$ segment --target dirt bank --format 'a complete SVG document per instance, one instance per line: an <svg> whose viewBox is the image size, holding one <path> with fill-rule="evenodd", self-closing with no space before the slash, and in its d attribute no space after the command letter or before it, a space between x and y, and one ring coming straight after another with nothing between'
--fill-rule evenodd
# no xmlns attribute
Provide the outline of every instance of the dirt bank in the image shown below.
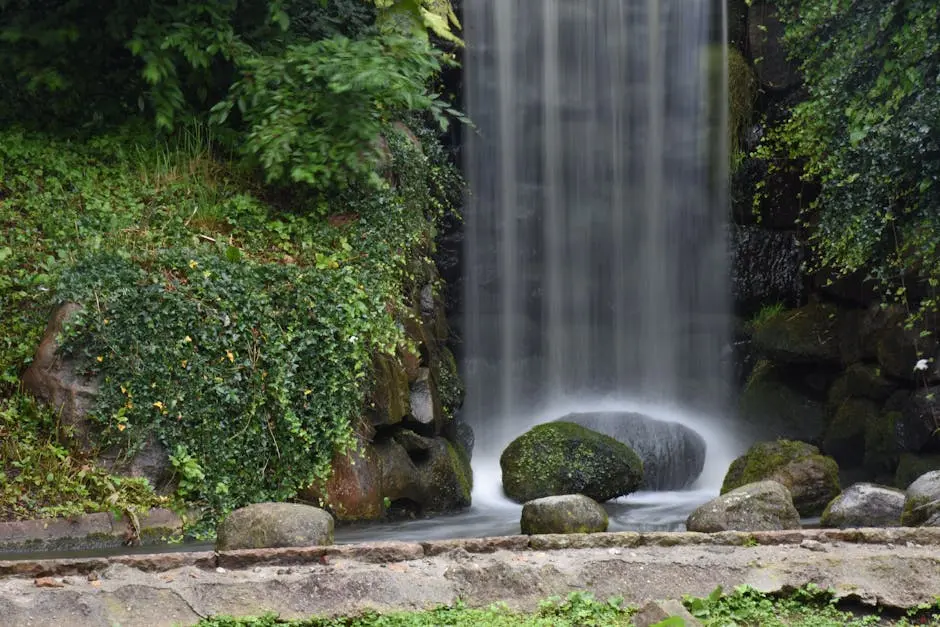
<svg viewBox="0 0 940 627"><path fill-rule="evenodd" d="M940 590L940 529L875 529L869 530L702 534L686 533L616 533L585 536L539 536L417 543L392 543L217 553L192 553L67 560L0 562L0 618L9 625L82 625L163 626L192 624L210 614L256 615L271 610L289 618L367 610L416 609L463 600L474 607L500 601L528 609L547 596L585 589L600 597L619 595L636 605L652 599L708 594L716 585L731 586L747 583L767 592L814 583L867 603L904 608L931 601Z"/></svg>

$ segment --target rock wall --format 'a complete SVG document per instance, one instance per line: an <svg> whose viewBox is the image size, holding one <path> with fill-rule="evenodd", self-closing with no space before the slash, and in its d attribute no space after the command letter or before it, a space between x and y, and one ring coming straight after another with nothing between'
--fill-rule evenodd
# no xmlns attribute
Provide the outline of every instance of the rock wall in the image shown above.
<svg viewBox="0 0 940 627"><path fill-rule="evenodd" d="M735 360L741 388L739 413L747 430L760 439L780 437L809 441L837 460L847 480L873 480L905 488L918 475L940 467L940 398L940 371L936 321L928 321L915 328L905 328L906 311L881 305L873 286L860 275L835 280L827 271L807 275L803 264L809 257L806 209L818 193L818 187L801 179L800 163L788 163L770 173L767 163L750 153L769 127L784 119L790 109L803 95L799 72L787 58L781 39L783 33L771 2L755 2L748 8L742 3L731 3L735 20L730 42L750 60L762 88L741 160L733 170L730 246L734 308L739 318Z"/></svg>

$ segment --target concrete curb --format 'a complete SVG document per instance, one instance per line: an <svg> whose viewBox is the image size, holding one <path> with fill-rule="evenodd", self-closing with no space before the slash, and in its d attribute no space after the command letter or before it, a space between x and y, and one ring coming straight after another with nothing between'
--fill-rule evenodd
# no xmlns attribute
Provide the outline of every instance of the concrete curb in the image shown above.
<svg viewBox="0 0 940 627"><path fill-rule="evenodd" d="M819 529L764 532L724 532L709 534L690 532L626 532L560 535L512 536L417 542L382 542L345 545L240 550L219 552L187 552L64 559L0 561L0 577L51 577L87 574L104 570L115 564L150 573L158 573L190 566L202 569L224 568L229 570L250 569L255 567L290 566L324 563L329 560L339 558L364 564L384 564L410 561L455 552L486 554L502 551L518 552L651 547L717 547L800 546L810 542L821 545L848 544L898 546L940 546L940 528L913 528Z"/></svg>

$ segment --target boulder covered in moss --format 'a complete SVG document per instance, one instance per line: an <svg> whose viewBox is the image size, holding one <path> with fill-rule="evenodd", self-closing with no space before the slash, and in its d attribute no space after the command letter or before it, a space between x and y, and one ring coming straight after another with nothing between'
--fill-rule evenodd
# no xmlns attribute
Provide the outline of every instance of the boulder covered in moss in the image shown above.
<svg viewBox="0 0 940 627"><path fill-rule="evenodd" d="M839 470L837 463L830 457L822 455L817 447L804 442L784 440L762 442L754 445L747 452L732 463L724 479L721 491L722 495L744 485L760 481L769 480L778 482L790 491L795 506L801 515L809 517L820 515L828 503L840 493Z"/></svg>
<svg viewBox="0 0 940 627"><path fill-rule="evenodd" d="M775 481L761 481L742 486L721 495L696 509L687 519L686 526L689 531L708 533L727 531L768 531L800 528L800 519L789 491L783 486Z"/></svg>
<svg viewBox="0 0 940 627"><path fill-rule="evenodd" d="M857 363L849 366L839 378L834 382L829 391L829 402L832 407L837 407L842 403L850 398L863 398L881 403L885 401L896 391L898 386L884 376L881 367L873 364Z"/></svg>
<svg viewBox="0 0 940 627"><path fill-rule="evenodd" d="M777 438L816 440L823 436L826 426L826 413L825 404L794 383L781 368L763 360L758 363L750 375L740 395L738 413L743 423L758 432Z"/></svg>
<svg viewBox="0 0 940 627"><path fill-rule="evenodd" d="M902 526L912 527L921 526L937 518L940 513L940 471L931 471L921 476L908 487L905 493L904 508L901 517Z"/></svg>
<svg viewBox="0 0 940 627"><path fill-rule="evenodd" d="M845 490L828 505L822 515L820 523L822 527L841 528L874 527L895 527L900 525L901 516L905 500L904 491L869 483L856 483Z"/></svg>
<svg viewBox="0 0 940 627"><path fill-rule="evenodd" d="M548 534L595 533L607 531L609 522L608 515L600 504L584 495L573 494L547 497L527 502L523 506L520 525L522 533L527 535Z"/></svg>
<svg viewBox="0 0 940 627"><path fill-rule="evenodd" d="M903 450L914 453L940 453L940 385L930 387L923 387L906 397L902 391L892 397L886 407L898 407L900 412L896 426L897 443Z"/></svg>
<svg viewBox="0 0 940 627"><path fill-rule="evenodd" d="M596 501L601 502L631 493L639 487L643 476L642 461L630 447L611 437L570 422L552 422L537 426L513 441L503 452L500 458L503 488L509 498L521 503L544 497L571 494L582 494Z"/></svg>
<svg viewBox="0 0 940 627"><path fill-rule="evenodd" d="M813 303L797 309L784 311L755 323L752 327L752 340L756 349L771 361L790 364L849 363L857 360L861 354L861 342L856 318L829 304Z"/></svg>
<svg viewBox="0 0 940 627"><path fill-rule="evenodd" d="M879 407L873 402L863 398L849 398L840 405L828 426L823 441L823 450L841 465L854 467L862 464L865 459L866 428L868 424L877 421L879 417Z"/></svg>
<svg viewBox="0 0 940 627"><path fill-rule="evenodd" d="M230 550L333 545L334 519L327 511L311 506L292 503L277 503L271 502L255 504L234 510L218 527L217 534L216 550L223 551Z"/></svg>
<svg viewBox="0 0 940 627"><path fill-rule="evenodd" d="M896 435L896 427L900 416L900 412L883 411L875 416L869 416L865 425L864 446L864 466L867 471L876 475L890 475L898 465L900 450ZM895 487L905 487L922 472L914 476L902 486Z"/></svg>

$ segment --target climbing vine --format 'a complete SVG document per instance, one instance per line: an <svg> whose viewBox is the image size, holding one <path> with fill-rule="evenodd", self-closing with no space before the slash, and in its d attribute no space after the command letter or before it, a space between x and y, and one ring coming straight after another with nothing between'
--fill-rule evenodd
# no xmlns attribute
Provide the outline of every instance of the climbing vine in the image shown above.
<svg viewBox="0 0 940 627"><path fill-rule="evenodd" d="M937 308L937 289L940 284L940 55L940 5L932 0L779 0L775 3L786 26L786 42L793 57L799 62L809 96L793 108L788 122L773 130L759 151L768 160L798 159L805 163L805 178L822 183L821 195L804 213L804 225L811 230L817 269L830 268L840 275L861 272L878 283L886 301L910 302L915 319Z"/></svg>

